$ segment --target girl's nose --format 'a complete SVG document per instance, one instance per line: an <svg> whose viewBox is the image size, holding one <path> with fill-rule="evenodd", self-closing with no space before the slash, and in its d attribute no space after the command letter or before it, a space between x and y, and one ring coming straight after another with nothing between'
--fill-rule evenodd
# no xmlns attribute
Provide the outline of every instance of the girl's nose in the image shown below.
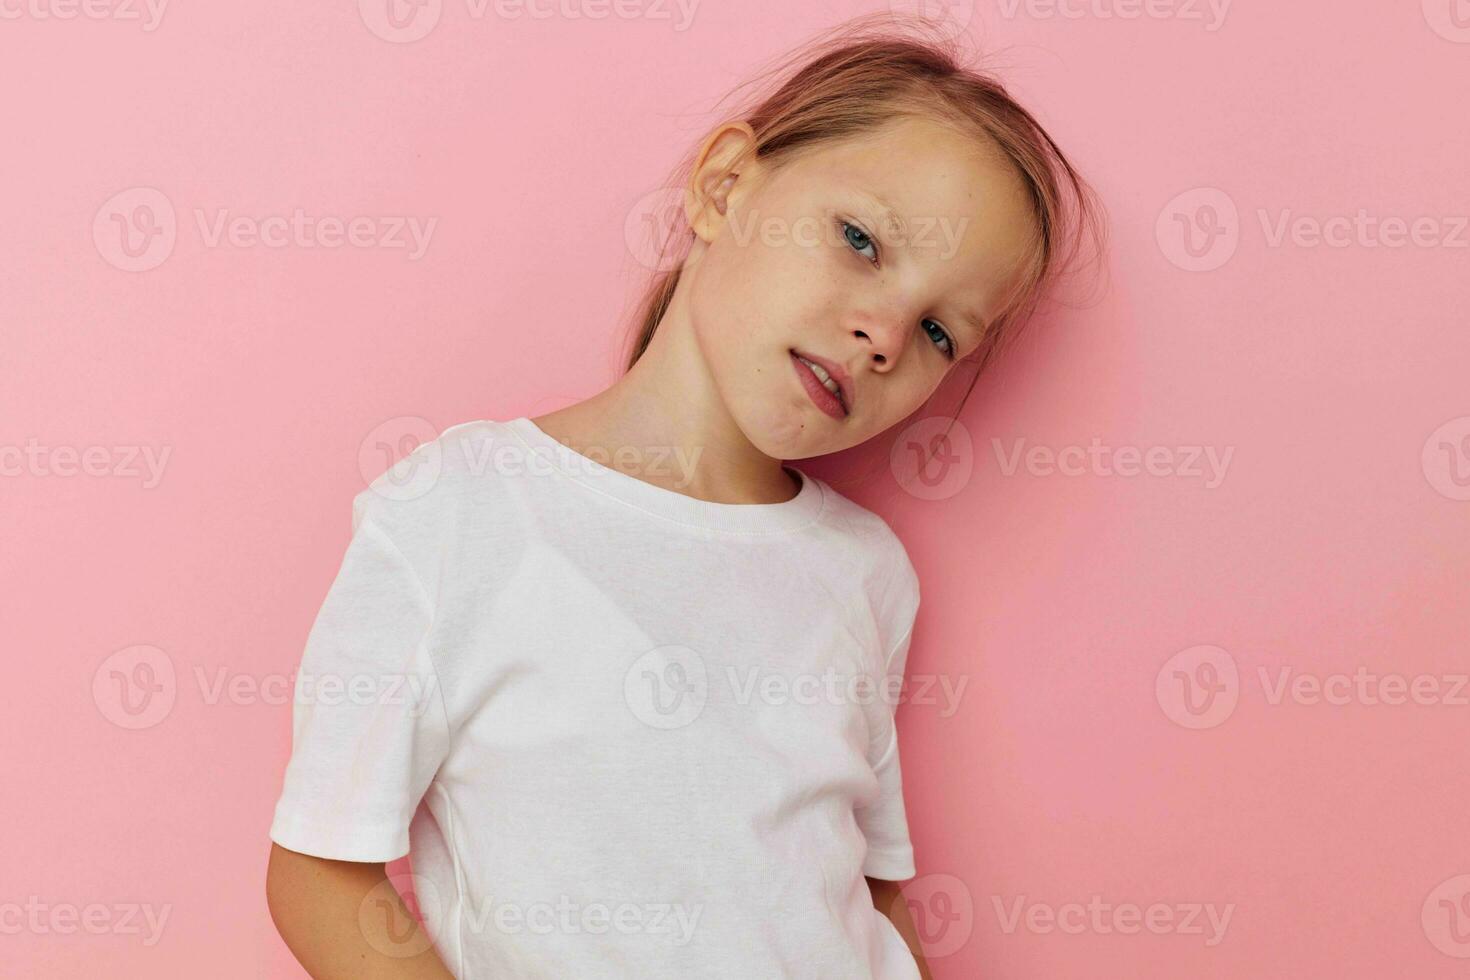
<svg viewBox="0 0 1470 980"><path fill-rule="evenodd" d="M907 314L890 307L884 311L875 311L856 318L853 335L875 367L893 367L905 347L911 328Z"/></svg>

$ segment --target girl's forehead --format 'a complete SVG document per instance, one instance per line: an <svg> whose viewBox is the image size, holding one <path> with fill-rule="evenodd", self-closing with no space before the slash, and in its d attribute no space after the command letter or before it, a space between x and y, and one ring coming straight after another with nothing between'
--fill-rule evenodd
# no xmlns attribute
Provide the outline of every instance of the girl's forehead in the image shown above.
<svg viewBox="0 0 1470 980"><path fill-rule="evenodd" d="M875 195L899 212L945 207L951 211L979 203L976 198L992 199L998 196L1023 193L1024 187L1014 169L993 147L948 127L917 121L904 125L895 124L875 132L871 137L855 138L811 148L800 159L790 175L808 185L821 182L839 189L851 189Z"/></svg>

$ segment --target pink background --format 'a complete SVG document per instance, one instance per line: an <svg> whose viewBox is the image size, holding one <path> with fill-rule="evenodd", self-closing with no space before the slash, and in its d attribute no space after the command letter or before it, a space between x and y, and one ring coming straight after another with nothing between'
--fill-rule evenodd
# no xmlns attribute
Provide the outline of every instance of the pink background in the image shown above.
<svg viewBox="0 0 1470 980"><path fill-rule="evenodd" d="M1453 691L1470 636L1470 278L1467 102L1470 10L1460 3L1234 3L1219 22L1203 3L1138 18L1124 0L1055 7L992 1L956 13L1109 203L1113 288L1098 305L1053 316L970 397L958 477L937 500L874 482L851 493L886 515L906 541L924 584L910 675L965 686L956 711L918 697L898 709L919 878L908 888L942 978L1461 977L1470 969L1468 690ZM614 378L623 315L644 273L624 231L729 88L790 45L865 8L841 3L705 2L686 24L672 3L630 5L633 16L512 18L450 0L425 38L405 44L374 34L372 3L175 4L157 21L37 15L67 9L57 0L30 0L1 23L0 442L1 625L11 677L0 823L0 959L11 977L302 976L269 920L263 889L269 823L289 748L288 680L348 538L350 497L428 427L543 412L594 393ZM194 217L291 215L436 219L428 249L211 243ZM1057 451L1100 446L1167 447L1176 469L1158 475L1003 466L1018 439ZM1326 679L1359 670L1440 685L1426 703L1384 704L1354 689L1340 705L1271 691L1280 671ZM1420 243L1390 248L1354 230L1340 247L1271 235L1280 216L1349 217L1433 218ZM1064 933L1037 917L1094 898L1105 904L1170 905L1176 927L1123 935L1107 915ZM150 268L131 272L110 214L158 215L159 194L176 212L174 247ZM109 686L118 652L142 645L164 693L137 717ZM56 911L101 903L111 925L92 934L21 922L30 899ZM1233 909L1222 939L1177 927L1188 904ZM1189 446L1233 453L1217 486L1188 470ZM169 914L156 942L117 909L131 904ZM158 480L136 451L170 454ZM821 460L810 471L840 479L842 460ZM68 451L95 463L67 476Z"/></svg>

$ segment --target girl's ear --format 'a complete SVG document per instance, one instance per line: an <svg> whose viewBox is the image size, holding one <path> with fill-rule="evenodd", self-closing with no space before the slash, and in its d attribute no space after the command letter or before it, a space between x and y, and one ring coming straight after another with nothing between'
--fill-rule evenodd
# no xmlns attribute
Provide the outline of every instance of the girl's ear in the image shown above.
<svg viewBox="0 0 1470 980"><path fill-rule="evenodd" d="M748 178L755 165L752 152L755 138L752 128L744 121L731 121L723 124L710 134L698 158L687 189L685 207L686 219L694 233L707 242L716 238L730 207L731 198L744 172Z"/></svg>

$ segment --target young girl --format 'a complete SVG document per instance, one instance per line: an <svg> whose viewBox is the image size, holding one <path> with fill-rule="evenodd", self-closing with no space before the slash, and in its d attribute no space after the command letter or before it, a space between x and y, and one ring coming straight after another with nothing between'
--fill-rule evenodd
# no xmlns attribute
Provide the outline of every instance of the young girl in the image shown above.
<svg viewBox="0 0 1470 980"><path fill-rule="evenodd" d="M654 281L625 375L600 395L543 416L464 422L443 430L353 499L353 538L308 639L297 681L293 750L274 817L268 887L272 917L293 952L315 977L388 977L903 980L930 976L897 883L915 876L894 716L920 594L907 552L884 520L782 460L815 457L865 443L914 414L961 361L982 368L1026 319L1059 270L1068 234L1091 213L1088 189L1040 126L993 80L960 67L945 42L855 25L821 43L774 93L710 132L680 178L688 227L674 268ZM423 932L412 925L383 865L410 852Z"/></svg>

